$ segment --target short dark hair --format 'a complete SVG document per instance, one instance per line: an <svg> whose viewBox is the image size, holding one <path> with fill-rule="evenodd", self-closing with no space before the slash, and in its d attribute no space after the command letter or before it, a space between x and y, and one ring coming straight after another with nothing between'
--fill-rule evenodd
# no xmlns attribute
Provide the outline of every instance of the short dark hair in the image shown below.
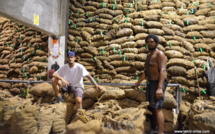
<svg viewBox="0 0 215 134"><path fill-rule="evenodd" d="M159 43L159 39L158 36L157 36L153 34L149 34L145 39L145 43L147 43L147 41L150 37L151 38L157 43Z"/></svg>

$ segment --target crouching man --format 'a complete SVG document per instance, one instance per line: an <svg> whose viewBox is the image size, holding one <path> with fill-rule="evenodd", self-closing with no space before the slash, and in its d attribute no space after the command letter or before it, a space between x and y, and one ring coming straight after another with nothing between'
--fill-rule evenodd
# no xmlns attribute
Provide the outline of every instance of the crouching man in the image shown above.
<svg viewBox="0 0 215 134"><path fill-rule="evenodd" d="M59 68L53 75L52 82L52 86L54 90L57 97L57 102L64 102L62 96L59 91L60 88L65 91L69 92L73 92L74 94L75 99L76 103L76 109L82 109L82 101L84 89L83 77L87 77L95 86L96 90L100 91L101 89L101 87L97 84L89 73L84 66L80 64L75 62L76 58L76 54L73 52L71 51L67 53L67 59L68 63Z"/></svg>

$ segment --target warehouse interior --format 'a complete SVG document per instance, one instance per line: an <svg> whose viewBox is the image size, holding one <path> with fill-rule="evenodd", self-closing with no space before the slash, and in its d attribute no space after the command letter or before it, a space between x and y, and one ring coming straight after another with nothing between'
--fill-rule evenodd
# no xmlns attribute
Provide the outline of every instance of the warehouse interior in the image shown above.
<svg viewBox="0 0 215 134"><path fill-rule="evenodd" d="M147 133L152 130L149 118L152 113L147 109L146 94L146 79L141 84L140 89L135 89L135 84L143 73L146 59L149 50L144 38L149 34L156 34L159 39L158 49L167 56L167 70L168 84L165 94L165 101L163 110L165 119L164 128L164 134L183 133L200 133L215 134L215 128L215 73L214 69L215 61L215 0L209 0L50 0L0 0L0 103L0 134L46 134L80 134L84 133L95 134L116 134L120 133L131 134ZM83 65L94 79L102 86L102 92L96 92L94 87L88 79L84 79L85 87L83 101L83 110L74 111L75 101L72 94L63 93L64 103L51 104L56 98L50 82L50 70L55 63L62 67L66 62L66 52L74 51L77 55L77 62Z"/></svg>

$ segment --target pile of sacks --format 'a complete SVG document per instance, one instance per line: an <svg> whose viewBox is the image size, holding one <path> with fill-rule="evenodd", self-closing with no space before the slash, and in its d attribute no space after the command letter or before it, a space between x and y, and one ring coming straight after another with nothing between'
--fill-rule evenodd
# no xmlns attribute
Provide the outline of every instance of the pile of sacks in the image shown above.
<svg viewBox="0 0 215 134"><path fill-rule="evenodd" d="M190 106L190 110L188 114L188 116L185 123L186 123L184 127L185 127L186 130L200 130L209 131L206 133L214 134L215 132L215 117L214 119L215 113L215 97L212 96L211 95L209 100L201 100L200 98L195 100L193 104L191 105Z"/></svg>
<svg viewBox="0 0 215 134"><path fill-rule="evenodd" d="M134 118L132 113L135 113L135 111L139 111L142 113L136 112L142 117L145 109L147 111L145 101L146 103L145 91L139 91L132 88L126 87L128 88L122 87L123 88L107 86L102 86L102 92L97 92L93 86L86 86L84 91L83 100L83 110L79 110L76 115L75 106L75 100L73 94L63 93L63 97L66 105L67 106L66 123L69 124L67 131L70 132L76 130L80 133L85 132L89 130L87 123L94 124L89 122L97 122L93 127L98 128L95 132L118 132L117 128L119 124L119 121L123 120L129 120L135 122ZM174 109L178 106L177 105L176 101L172 94L166 91L166 97L164 105L164 109L163 109L165 117L165 132L174 132L174 130L178 128L178 115L174 113ZM35 101L42 103L50 103L54 101L46 99L49 92L53 91L49 83L41 83L43 84L38 84L32 87L29 92L34 96ZM149 131L151 129L150 122L145 116L146 119L140 121L147 123L147 127L139 126L139 128L135 126L135 131L132 128L132 132L145 131ZM40 95L41 100L38 100L39 92L43 92L43 95ZM123 111L131 112L123 115ZM101 129L105 126L109 128ZM39 87L43 87L41 91ZM111 124L116 124L112 127ZM123 132L128 130L126 128ZM131 132L130 128L128 132ZM83 124L83 130L82 125L79 124ZM142 106L144 103L144 107ZM124 115L121 117L119 116ZM94 131L94 129L91 130ZM111 130L105 130L109 129Z"/></svg>

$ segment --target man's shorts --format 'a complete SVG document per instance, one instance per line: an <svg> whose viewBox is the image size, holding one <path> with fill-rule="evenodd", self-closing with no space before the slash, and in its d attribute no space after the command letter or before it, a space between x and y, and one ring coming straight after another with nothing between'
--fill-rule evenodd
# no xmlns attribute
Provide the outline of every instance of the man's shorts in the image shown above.
<svg viewBox="0 0 215 134"><path fill-rule="evenodd" d="M167 86L168 82L167 84L167 81L164 81L162 89L163 89L163 97L159 100L156 99L156 91L158 87L159 81L157 80L155 81L148 81L147 86L146 95L146 99L149 103L149 106L155 109L159 109L159 110L163 108L164 101L165 97L165 90Z"/></svg>
<svg viewBox="0 0 215 134"><path fill-rule="evenodd" d="M75 87L70 85L66 87L61 87L61 88L63 92L74 93L74 99L75 97L79 97L83 98L83 89L79 87Z"/></svg>

